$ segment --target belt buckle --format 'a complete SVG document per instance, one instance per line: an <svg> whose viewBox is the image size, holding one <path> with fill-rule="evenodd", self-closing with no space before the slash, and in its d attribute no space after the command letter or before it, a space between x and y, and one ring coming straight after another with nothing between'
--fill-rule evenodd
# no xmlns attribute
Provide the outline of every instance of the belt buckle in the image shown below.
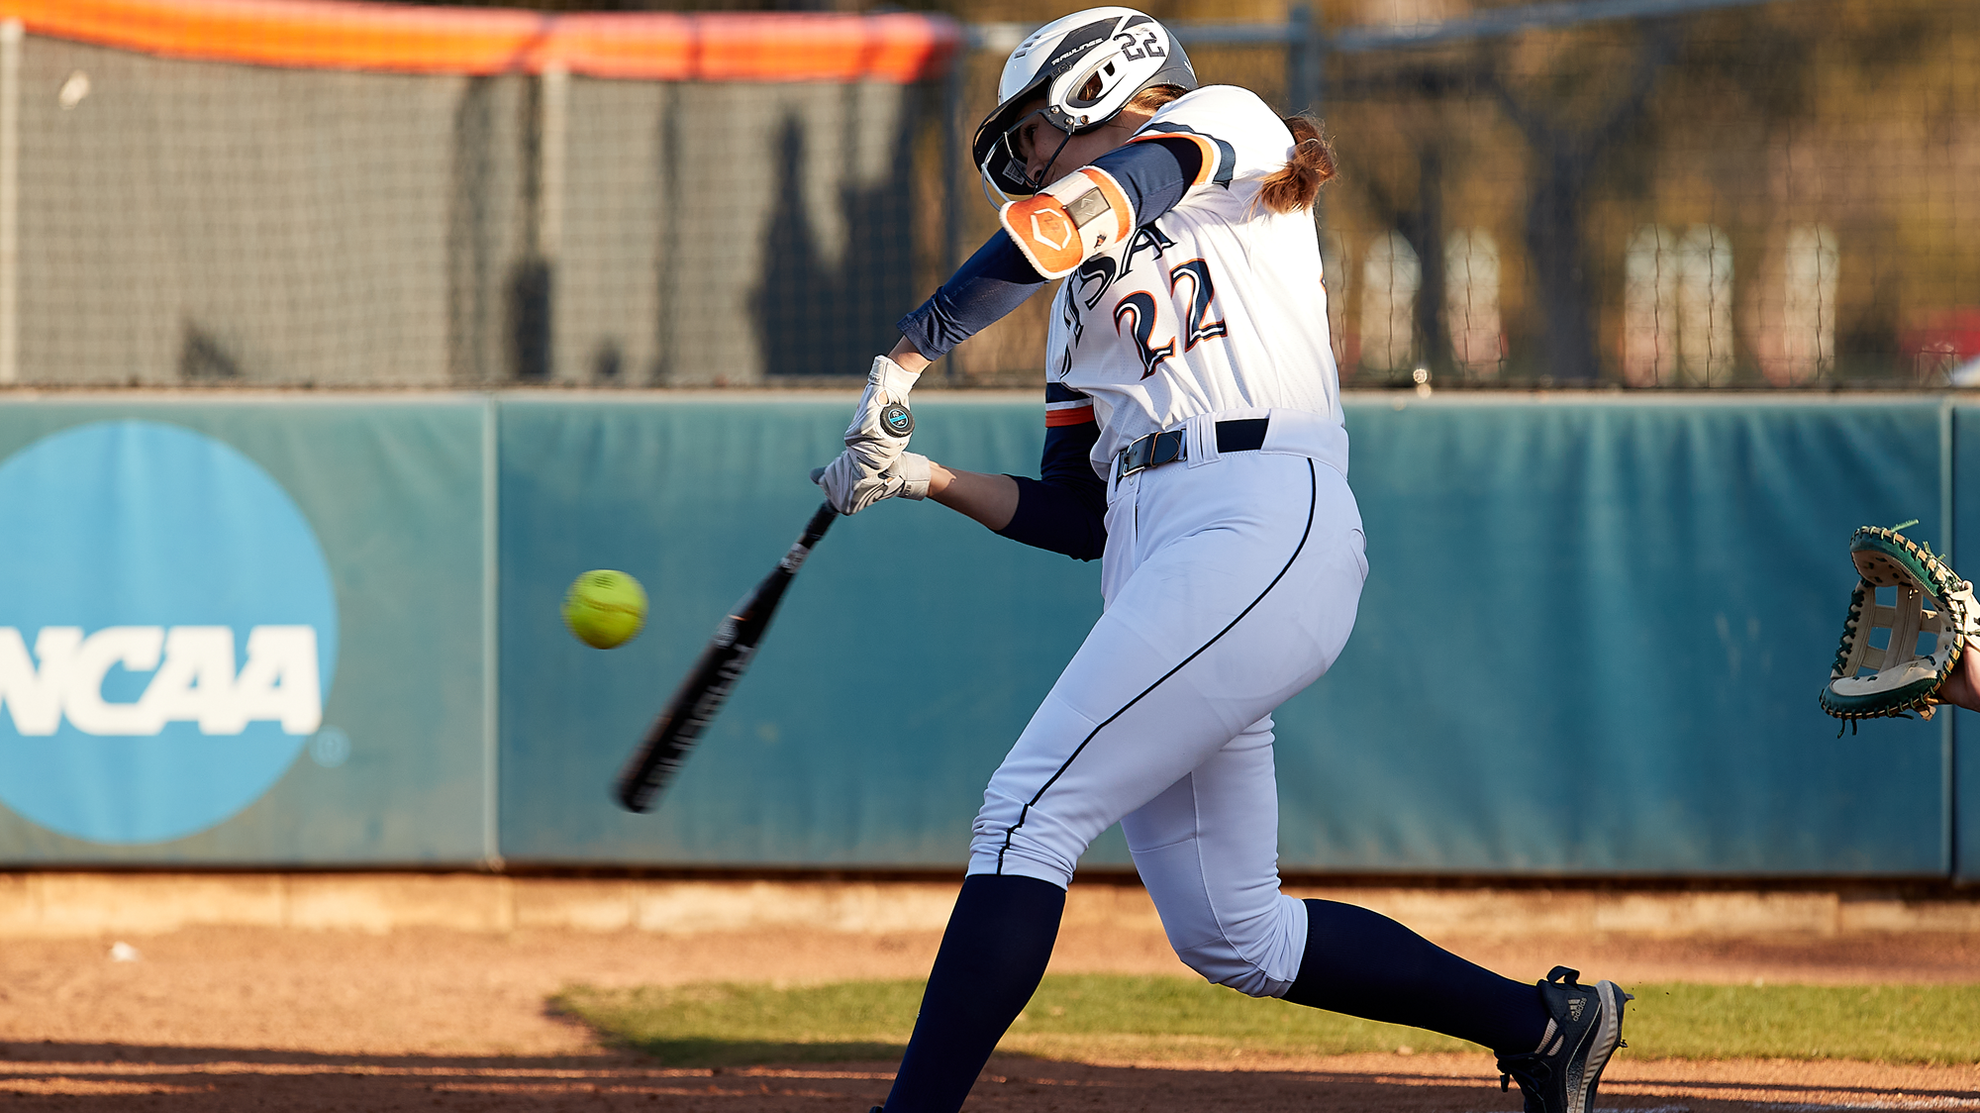
<svg viewBox="0 0 1980 1113"><path fill-rule="evenodd" d="M1131 443L1120 451L1120 479L1150 468L1182 459L1185 440L1185 430L1177 429L1148 434Z"/></svg>
<svg viewBox="0 0 1980 1113"><path fill-rule="evenodd" d="M1119 451L1119 478L1125 478L1145 469L1148 465L1149 450L1153 436L1151 433L1133 441Z"/></svg>

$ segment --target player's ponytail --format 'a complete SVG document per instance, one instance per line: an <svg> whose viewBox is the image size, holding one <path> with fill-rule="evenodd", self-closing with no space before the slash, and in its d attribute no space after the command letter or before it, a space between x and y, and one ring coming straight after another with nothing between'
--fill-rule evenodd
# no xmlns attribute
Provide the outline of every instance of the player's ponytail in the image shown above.
<svg viewBox="0 0 1980 1113"><path fill-rule="evenodd" d="M1314 202L1322 185L1334 176L1336 169L1331 146L1321 137L1319 121L1307 114L1284 118L1295 142L1292 156L1283 168L1268 176L1261 185L1260 199L1271 211L1281 214L1309 208Z"/></svg>

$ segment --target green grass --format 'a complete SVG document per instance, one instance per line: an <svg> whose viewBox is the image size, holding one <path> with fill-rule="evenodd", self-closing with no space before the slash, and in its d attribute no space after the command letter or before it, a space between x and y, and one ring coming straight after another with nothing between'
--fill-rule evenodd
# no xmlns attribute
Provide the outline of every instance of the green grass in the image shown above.
<svg viewBox="0 0 1980 1113"><path fill-rule="evenodd" d="M1049 976L1001 1046L1005 1052L1093 1062L1203 1062L1367 1052L1479 1050L1474 1045L1424 1031L1348 1018L1271 1000L1255 1001L1223 988L1171 976ZM1980 1062L1980 986L1721 986L1666 984L1632 987L1638 998L1627 1015L1628 1055L1644 1058L1827 1058L1943 1064ZM554 1007L589 1024L610 1041L645 1052L669 1066L700 1066L889 1059L898 1055L912 1026L922 987L919 981L871 981L788 988L743 983L621 990L572 987L553 1000Z"/></svg>
<svg viewBox="0 0 1980 1113"><path fill-rule="evenodd" d="M1980 985L1894 986L1745 986L1670 984L1631 987L1637 998L1626 1015L1625 1035L1633 1053L1646 1057L1839 1059L1948 1065L1980 1063Z"/></svg>

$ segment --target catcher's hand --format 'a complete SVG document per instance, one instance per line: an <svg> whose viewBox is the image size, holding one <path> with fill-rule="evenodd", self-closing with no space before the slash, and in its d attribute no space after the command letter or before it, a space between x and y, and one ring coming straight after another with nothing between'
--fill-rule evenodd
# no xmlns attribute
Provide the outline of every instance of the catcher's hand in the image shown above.
<svg viewBox="0 0 1980 1113"><path fill-rule="evenodd" d="M1908 540L1892 529L1865 526L1854 532L1849 549L1861 578L1853 590L1845 627L1831 676L1819 699L1828 714L1847 720L1916 713L1927 720L1950 693L1942 691L1960 663L1968 637L1980 636L1980 605L1976 605L1972 584L1961 579L1924 545ZM1895 604L1886 607L1875 600L1877 587L1895 587ZM1889 638L1881 648L1873 644L1873 631L1886 630ZM1932 644L1928 652L1920 652L1920 637L1932 634Z"/></svg>

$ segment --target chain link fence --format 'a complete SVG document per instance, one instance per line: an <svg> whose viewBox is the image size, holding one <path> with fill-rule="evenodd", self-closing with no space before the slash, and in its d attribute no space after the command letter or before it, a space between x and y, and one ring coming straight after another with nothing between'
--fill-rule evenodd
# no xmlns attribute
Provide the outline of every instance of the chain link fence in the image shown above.
<svg viewBox="0 0 1980 1113"><path fill-rule="evenodd" d="M685 18L679 34L650 34L656 51L680 39L701 56L676 68L720 69L715 32L728 28L746 74L668 81L579 74L551 59L465 58L467 72L397 73L171 56L14 29L0 46L0 241L0 354L0 382L27 386L484 387L521 384L647 387L763 385L858 373L894 340L890 325L932 278L936 252L915 209L942 196L916 187L918 152L940 150L940 33L955 26L923 17L735 16ZM495 26L526 50L544 37L525 13L520 27ZM795 58L768 58L773 34L796 27ZM478 27L473 15L436 36L456 43ZM353 20L376 19L382 7L347 5ZM188 10L199 0L161 0Z"/></svg>
<svg viewBox="0 0 1980 1113"><path fill-rule="evenodd" d="M1343 366L1382 381L1423 367L1439 381L1699 387L1944 386L1980 349L1980 115L1980 6L1968 0L1794 0L1339 55L1327 75L1327 108L1348 171L1329 197L1325 226L1335 256Z"/></svg>
<svg viewBox="0 0 1980 1113"><path fill-rule="evenodd" d="M1003 57L1030 25L975 24L952 63L889 78L648 80L539 67L506 72L390 73L171 57L40 32L0 40L0 382L22 385L486 386L536 383L607 387L807 384L855 375L894 339L893 324L996 227L966 157L969 133L990 106ZM1287 23L1175 23L1204 82L1242 83L1281 107L1323 115L1342 168L1316 215L1328 264L1327 312L1345 385L1813 388L1980 386L1980 0L1585 0L1576 4L1437 6L1439 19L1334 26L1300 11ZM951 355L934 378L956 387L1037 383L1048 302L1042 296Z"/></svg>
<svg viewBox="0 0 1980 1113"><path fill-rule="evenodd" d="M1202 80L1247 85L1288 112L1309 107L1323 117L1342 169L1317 215L1327 262L1328 312L1345 385L1876 388L1980 386L1980 89L1980 4L1970 0L1787 0L1757 4L1704 0L1592 0L1584 3L1494 7L1434 23L1321 27L1178 26ZM1015 378L1042 347L1044 316L1035 306L953 356L963 380ZM967 121L980 117L1011 29L980 27L966 65ZM971 237L991 228L980 205L967 219Z"/></svg>

